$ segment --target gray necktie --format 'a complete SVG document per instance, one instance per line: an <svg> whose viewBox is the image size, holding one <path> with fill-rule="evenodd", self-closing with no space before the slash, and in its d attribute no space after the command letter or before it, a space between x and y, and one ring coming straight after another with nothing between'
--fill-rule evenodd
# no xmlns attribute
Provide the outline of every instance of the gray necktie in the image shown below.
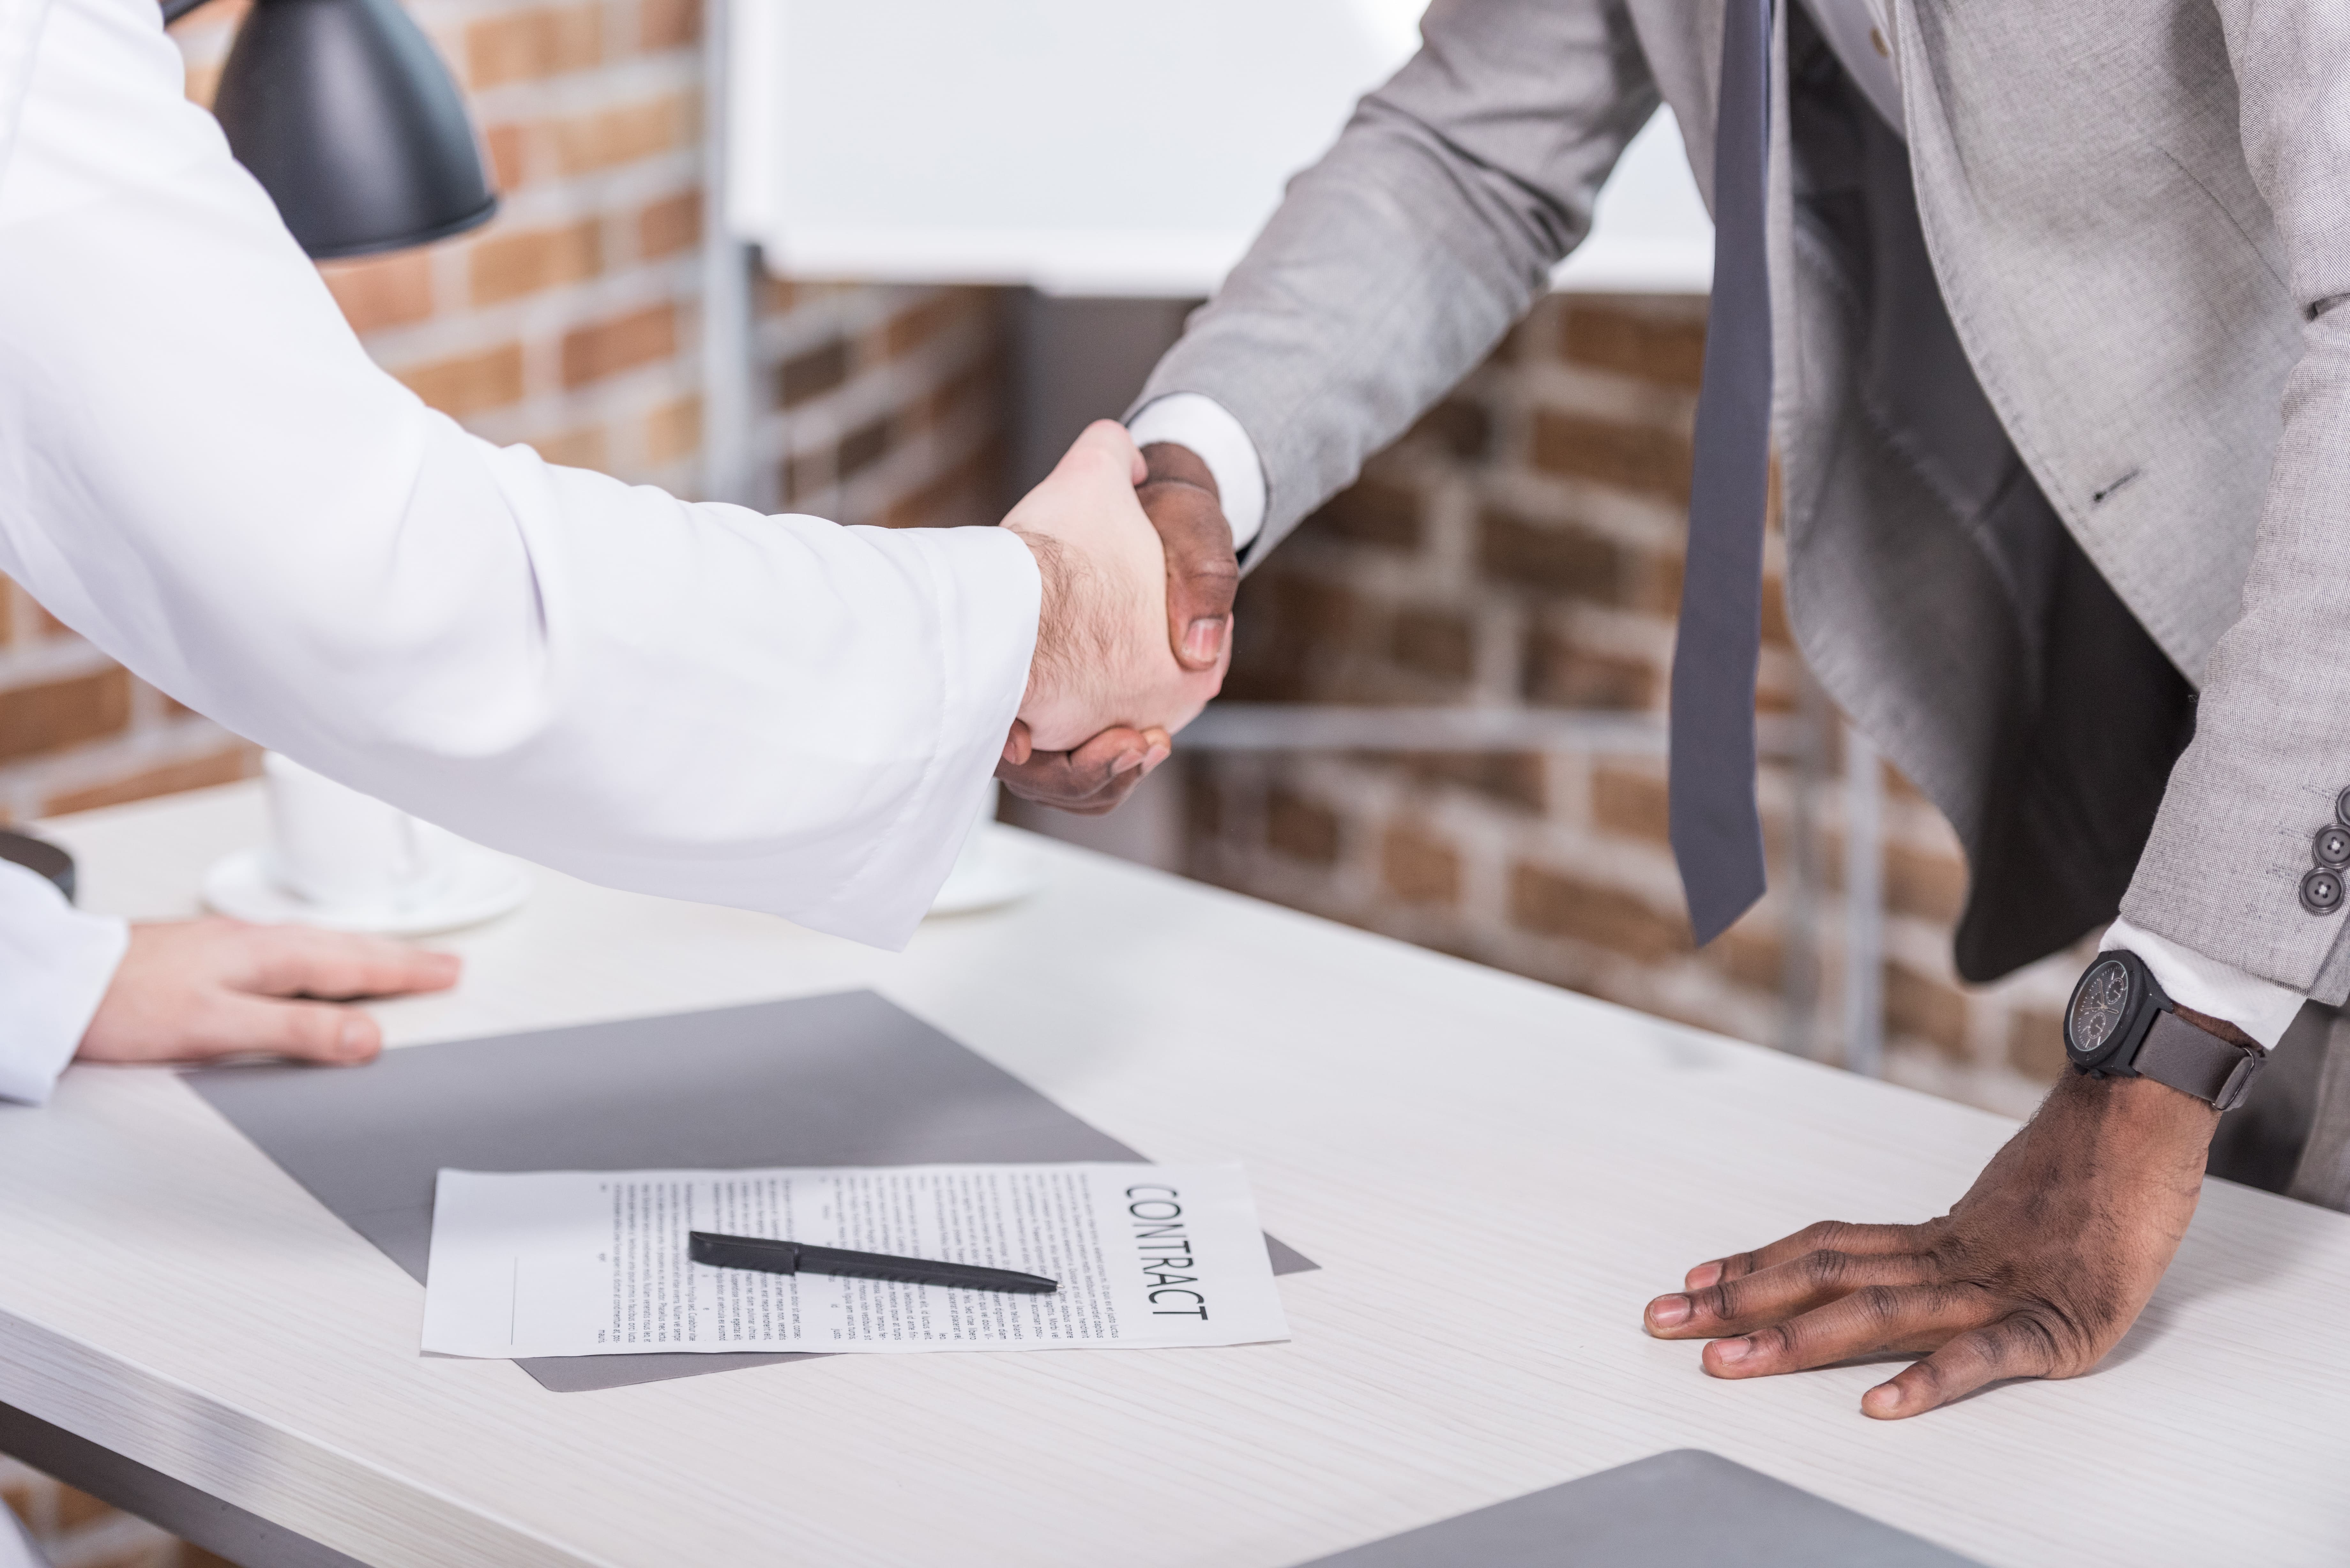
<svg viewBox="0 0 2350 1568"><path fill-rule="evenodd" d="M1764 231L1771 0L1729 0L1726 9L1714 168L1715 264L1696 429L1687 557L1670 687L1669 832L1697 943L1710 942L1761 897L1765 888L1763 846L1755 794L1755 691L1769 441L1772 350Z"/></svg>

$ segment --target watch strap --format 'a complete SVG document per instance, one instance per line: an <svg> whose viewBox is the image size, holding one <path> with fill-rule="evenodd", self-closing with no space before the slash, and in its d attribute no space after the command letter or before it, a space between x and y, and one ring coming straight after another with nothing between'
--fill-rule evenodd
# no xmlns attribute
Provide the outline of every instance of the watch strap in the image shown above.
<svg viewBox="0 0 2350 1568"><path fill-rule="evenodd" d="M2158 1012L2131 1065L2134 1072L2210 1103L2220 1111L2227 1111L2241 1102L2266 1054L2226 1042L2166 1009Z"/></svg>

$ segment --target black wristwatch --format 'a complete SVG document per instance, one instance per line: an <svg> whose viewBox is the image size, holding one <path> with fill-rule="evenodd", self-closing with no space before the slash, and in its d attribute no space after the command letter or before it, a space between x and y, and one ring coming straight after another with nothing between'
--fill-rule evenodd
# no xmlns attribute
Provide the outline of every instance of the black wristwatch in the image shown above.
<svg viewBox="0 0 2350 1568"><path fill-rule="evenodd" d="M2211 1103L2219 1111L2229 1111L2242 1101L2266 1054L2262 1050L2235 1045L2178 1016L2173 1004L2137 954L2125 950L2102 951L2076 984L2065 1013L2064 1033L2066 1053L2074 1067L2093 1076L2145 1076Z"/></svg>

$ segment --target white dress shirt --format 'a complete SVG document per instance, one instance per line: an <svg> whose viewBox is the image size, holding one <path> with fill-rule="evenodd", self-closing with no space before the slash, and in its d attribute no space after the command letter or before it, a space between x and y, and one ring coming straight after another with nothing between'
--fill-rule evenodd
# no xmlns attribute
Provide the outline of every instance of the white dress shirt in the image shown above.
<svg viewBox="0 0 2350 1568"><path fill-rule="evenodd" d="M604 884L768 911L878 946L905 942L956 856L1022 700L1041 589L1033 556L999 528L889 531L683 501L473 438L372 365L261 189L234 162L214 120L183 99L183 67L152 0L0 0L0 566L58 618L158 688L250 738L463 836ZM95 1002L96 937L33 928L67 917L12 879L0 898L0 1083L36 1098Z"/></svg>
<svg viewBox="0 0 2350 1568"><path fill-rule="evenodd" d="M42 1104L78 1045L127 949L127 922L75 910L48 879L12 862L0 861L0 1098Z"/></svg>
<svg viewBox="0 0 2350 1568"><path fill-rule="evenodd" d="M2306 999L2299 992L2241 971L2118 920L2107 929L2102 947L2137 952L2172 1001L2235 1024L2264 1046L2274 1046ZM1159 397L1138 411L1129 427L1139 445L1159 441L1184 445L1200 455L1217 481L1238 549L1243 549L1261 529L1268 496L1258 448L1232 413L1205 394L1180 392ZM1898 135L1906 132L1896 36L1883 0L1803 0L1828 45L1858 88Z"/></svg>

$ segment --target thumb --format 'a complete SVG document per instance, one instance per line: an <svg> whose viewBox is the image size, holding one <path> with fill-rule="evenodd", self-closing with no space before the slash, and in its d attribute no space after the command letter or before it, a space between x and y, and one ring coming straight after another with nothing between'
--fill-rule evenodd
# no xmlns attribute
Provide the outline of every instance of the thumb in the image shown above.
<svg viewBox="0 0 2350 1568"><path fill-rule="evenodd" d="M1034 750L1029 725L1024 721L1015 717L1007 733L1006 742L1002 753L1002 763L1017 767L1027 763Z"/></svg>
<svg viewBox="0 0 2350 1568"><path fill-rule="evenodd" d="M374 1058L382 1047L381 1027L366 1012L345 1005L231 993L222 998L203 1035L194 1044L198 1058L261 1052L294 1059L337 1064L355 1064Z"/></svg>
<svg viewBox="0 0 2350 1568"><path fill-rule="evenodd" d="M1226 652L1240 572L1229 524L1218 502L1205 491L1184 484L1155 485L1145 493L1145 512L1159 536L1165 557L1167 612L1171 649L1181 667L1194 671L1216 669Z"/></svg>
<svg viewBox="0 0 2350 1568"><path fill-rule="evenodd" d="M1003 519L1004 525L1024 535L1050 536L1080 552L1090 565L1104 566L1118 550L1133 548L1124 531L1139 510L1133 469L1140 455L1124 428L1111 421L1098 420L1080 434L1056 462L1051 472L1019 500Z"/></svg>
<svg viewBox="0 0 2350 1568"><path fill-rule="evenodd" d="M1128 487L1139 486L1147 475L1147 467L1140 451L1125 427L1114 421L1104 419L1088 423L1064 457L1065 462L1074 459L1102 462L1111 466L1112 471L1126 475Z"/></svg>

